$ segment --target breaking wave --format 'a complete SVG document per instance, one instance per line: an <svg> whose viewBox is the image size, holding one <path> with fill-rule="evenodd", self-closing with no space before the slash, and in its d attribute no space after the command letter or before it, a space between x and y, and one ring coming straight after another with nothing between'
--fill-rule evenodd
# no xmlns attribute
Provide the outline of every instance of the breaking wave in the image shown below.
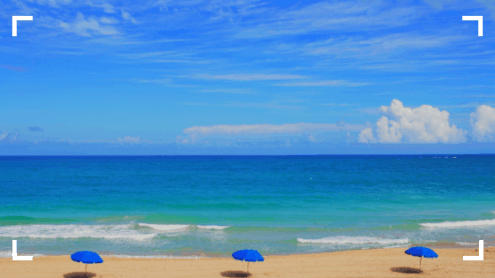
<svg viewBox="0 0 495 278"><path fill-rule="evenodd" d="M357 237L339 236L336 237L329 237L318 239L305 239L299 238L296 240L300 243L326 244L344 245L349 244L356 244L358 245L367 244L388 245L407 244L411 241L407 238L401 239L387 239L372 237Z"/></svg>

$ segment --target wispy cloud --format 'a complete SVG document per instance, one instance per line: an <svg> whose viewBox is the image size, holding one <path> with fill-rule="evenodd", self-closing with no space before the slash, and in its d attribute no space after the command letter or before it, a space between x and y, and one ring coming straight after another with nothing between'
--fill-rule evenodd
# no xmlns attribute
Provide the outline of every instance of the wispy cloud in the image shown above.
<svg viewBox="0 0 495 278"><path fill-rule="evenodd" d="M122 138L118 138L118 141L122 143L138 143L140 140L140 136L134 137L129 136L125 136Z"/></svg>
<svg viewBox="0 0 495 278"><path fill-rule="evenodd" d="M34 132L42 132L44 131L41 127L37 126L29 126L28 129L29 131Z"/></svg>
<svg viewBox="0 0 495 278"><path fill-rule="evenodd" d="M0 134L0 142L11 142L9 143L16 142L20 142L22 141L19 136L19 132L20 131L16 130L12 133L4 133Z"/></svg>
<svg viewBox="0 0 495 278"><path fill-rule="evenodd" d="M8 69L14 71L22 72L26 71L26 69L22 67L8 65L4 65L0 64L0 67L3 68Z"/></svg>
<svg viewBox="0 0 495 278"><path fill-rule="evenodd" d="M224 106L231 107L246 107L261 108L276 109L297 110L301 110L306 108L303 106L298 105L286 104L282 102L276 101L272 101L270 102L263 103L249 102L229 102L224 104Z"/></svg>
<svg viewBox="0 0 495 278"><path fill-rule="evenodd" d="M107 2L100 1L96 1L99 3L95 3L92 1L87 0L85 4L91 7L104 9L102 10L106 13L115 13L115 9L113 5ZM70 2L72 0L65 0Z"/></svg>
<svg viewBox="0 0 495 278"><path fill-rule="evenodd" d="M122 11L122 17L123 19L131 22L135 24L137 24L137 22L130 14L130 13L123 10Z"/></svg>
<svg viewBox="0 0 495 278"><path fill-rule="evenodd" d="M168 84L172 83L172 79L168 78L164 78L166 79L133 79L131 80L140 83L155 83L164 84Z"/></svg>
<svg viewBox="0 0 495 278"><path fill-rule="evenodd" d="M150 60L146 62L157 63L183 63L200 64L207 64L213 62L209 60L189 60L171 59L158 59L156 60Z"/></svg>
<svg viewBox="0 0 495 278"><path fill-rule="evenodd" d="M348 38L344 38L340 37L312 42L304 44L300 49L306 54L313 55L334 55L338 57L372 57L378 54L392 54L391 51L398 49L418 49L433 48L447 45L457 41L462 41L467 38L460 36L444 36L440 35L430 36L426 36L415 33L400 33L371 37L373 38L366 37L359 35Z"/></svg>
<svg viewBox="0 0 495 278"><path fill-rule="evenodd" d="M495 98L495 95L478 94L476 95L468 95L454 96L457 98Z"/></svg>
<svg viewBox="0 0 495 278"><path fill-rule="evenodd" d="M210 106L215 104L206 103L194 102L189 102L187 103L183 103L183 105L199 106Z"/></svg>
<svg viewBox="0 0 495 278"><path fill-rule="evenodd" d="M456 108L469 108L476 107L480 105L478 102L473 103L458 104L444 105L439 106L437 107L443 109Z"/></svg>
<svg viewBox="0 0 495 278"><path fill-rule="evenodd" d="M325 103L327 104L322 104L323 106L338 107L346 107L350 105L351 104L343 103L339 104L333 103Z"/></svg>
<svg viewBox="0 0 495 278"><path fill-rule="evenodd" d="M118 20L114 18L110 17L101 17L99 20L99 22L106 24L114 24L118 23Z"/></svg>
<svg viewBox="0 0 495 278"><path fill-rule="evenodd" d="M361 82L362 83L356 82L351 82L344 80L328 80L326 81L306 82L287 83L281 84L276 84L276 86L346 86L353 87L362 86L373 85L373 83L369 83Z"/></svg>
<svg viewBox="0 0 495 278"><path fill-rule="evenodd" d="M183 130L184 134L196 136L201 135L222 134L226 135L237 134L285 134L302 133L306 131L340 131L344 130L349 131L360 131L365 126L361 125L344 124L342 125L337 124L321 123L298 123L296 124L289 124L275 125L269 124L239 125L225 125L203 126L194 126Z"/></svg>
<svg viewBox="0 0 495 278"><path fill-rule="evenodd" d="M299 105L287 104L287 102L275 101L271 101L269 102L260 103L258 102L237 102L215 103L192 102L183 103L183 105L189 105L212 106L235 107L242 107L261 108L272 109L295 110L301 110L306 108Z"/></svg>
<svg viewBox="0 0 495 278"><path fill-rule="evenodd" d="M286 10L281 11L269 17L268 21L259 24L255 27L245 28L240 31L234 36L238 38L256 38L286 35L292 36L312 32L326 30L337 30L344 29L348 31L358 29L376 29L391 28L405 25L418 18L421 15L418 13L419 7L392 7L384 5L380 2L368 1L370 2L360 2L358 6L355 1L333 2L320 2L302 7L296 6Z"/></svg>
<svg viewBox="0 0 495 278"><path fill-rule="evenodd" d="M71 0L29 0L29 2L34 2L39 5L46 5L56 8L62 7L61 6L70 4L73 1Z"/></svg>
<svg viewBox="0 0 495 278"><path fill-rule="evenodd" d="M237 94L247 94L251 93L251 91L244 89L235 89L223 88L225 89L219 88L221 89L207 89L201 90L201 92L214 93L220 93Z"/></svg>
<svg viewBox="0 0 495 278"><path fill-rule="evenodd" d="M87 20L82 13L77 13L76 20L70 23L62 22L59 23L60 27L64 28L68 32L70 32L89 37L96 35L115 35L119 33L115 27L108 25L103 25L106 23L94 17L89 17Z"/></svg>
<svg viewBox="0 0 495 278"><path fill-rule="evenodd" d="M445 9L464 10L481 5L488 11L489 11L495 19L495 4L493 0L486 0L464 1L442 0L425 0L425 2L435 8L440 10Z"/></svg>
<svg viewBox="0 0 495 278"><path fill-rule="evenodd" d="M255 73L251 74L232 74L218 75L202 74L187 76L179 76L181 77L185 77L201 79L218 80L244 81L255 81L278 80L301 79L305 78L305 76L289 74L262 74Z"/></svg>
<svg viewBox="0 0 495 278"><path fill-rule="evenodd" d="M179 63L202 64L207 64L212 62L212 60L207 60L199 58L193 58L194 53L183 51L174 50L172 51L159 51L147 52L127 53L117 54L117 56L129 59L133 59L140 63Z"/></svg>

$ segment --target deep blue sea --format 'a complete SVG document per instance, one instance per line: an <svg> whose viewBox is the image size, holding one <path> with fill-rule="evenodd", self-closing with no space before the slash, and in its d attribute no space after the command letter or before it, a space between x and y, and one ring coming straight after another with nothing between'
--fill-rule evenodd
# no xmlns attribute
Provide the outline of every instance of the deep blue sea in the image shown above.
<svg viewBox="0 0 495 278"><path fill-rule="evenodd" d="M233 251L246 248L257 249L263 254L313 253L366 248L403 247L412 245L477 246L478 240L485 239L485 246L495 246L495 156L483 155L415 156L236 156L76 157L0 157L0 256L11 256L12 239L18 240L18 255L39 254L50 255L69 254L81 250L90 250L105 255L183 257L212 256L229 256Z"/></svg>

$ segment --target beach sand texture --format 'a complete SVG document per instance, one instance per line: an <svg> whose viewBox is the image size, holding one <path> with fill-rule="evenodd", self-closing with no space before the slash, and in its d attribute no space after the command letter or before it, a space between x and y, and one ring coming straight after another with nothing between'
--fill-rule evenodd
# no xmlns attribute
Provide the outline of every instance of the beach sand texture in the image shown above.
<svg viewBox="0 0 495 278"><path fill-rule="evenodd" d="M289 278L302 277L306 278L319 277L447 277L452 278L459 277L495 277L495 248L485 248L484 261L463 261L463 256L478 256L478 251L474 249L435 249L440 258L435 259L423 259L421 272L419 268L419 258L404 254L405 249L399 248L388 249L359 250L317 254L274 256L265 257L265 262L250 263L250 277L282 277ZM0 258L0 276L8 278L74 278L88 277L103 278L117 278L194 277L246 277L246 262L237 261L231 258L175 259L150 259L103 257L104 264L88 265L88 272L84 273L84 264L71 261L70 256L48 256L44 257L35 257L33 261L14 261L10 258Z"/></svg>

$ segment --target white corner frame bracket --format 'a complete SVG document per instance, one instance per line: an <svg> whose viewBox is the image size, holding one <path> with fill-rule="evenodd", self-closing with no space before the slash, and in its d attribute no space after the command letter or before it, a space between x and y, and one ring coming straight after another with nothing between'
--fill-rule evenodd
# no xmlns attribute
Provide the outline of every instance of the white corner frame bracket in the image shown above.
<svg viewBox="0 0 495 278"><path fill-rule="evenodd" d="M463 260L466 261L483 261L484 259L484 242L483 240L479 240L479 256L463 256Z"/></svg>
<svg viewBox="0 0 495 278"><path fill-rule="evenodd" d="M462 16L462 20L465 21L478 21L478 36L482 37L483 35L483 16Z"/></svg>
<svg viewBox="0 0 495 278"><path fill-rule="evenodd" d="M33 16L12 16L12 36L15 37L17 36L17 21L31 21L33 20Z"/></svg>
<svg viewBox="0 0 495 278"><path fill-rule="evenodd" d="M33 260L33 256L17 256L17 240L12 240L12 259L15 261L31 261Z"/></svg>

